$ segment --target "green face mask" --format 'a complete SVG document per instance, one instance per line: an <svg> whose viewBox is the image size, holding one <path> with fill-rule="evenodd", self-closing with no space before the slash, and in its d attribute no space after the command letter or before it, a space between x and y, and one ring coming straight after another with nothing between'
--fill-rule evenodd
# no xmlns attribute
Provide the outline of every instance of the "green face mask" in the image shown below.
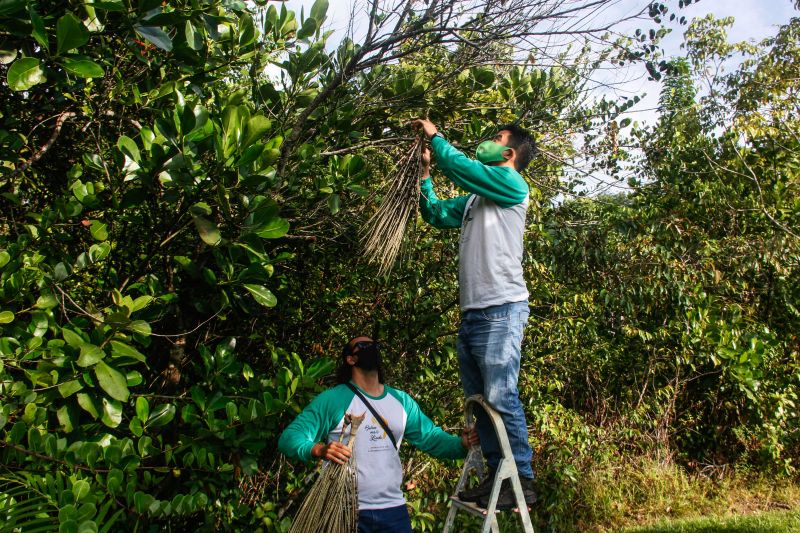
<svg viewBox="0 0 800 533"><path fill-rule="evenodd" d="M487 140L478 145L476 152L476 156L477 160L485 164L496 162L502 162L506 160L503 156L502 153L510 148L499 144L493 141Z"/></svg>

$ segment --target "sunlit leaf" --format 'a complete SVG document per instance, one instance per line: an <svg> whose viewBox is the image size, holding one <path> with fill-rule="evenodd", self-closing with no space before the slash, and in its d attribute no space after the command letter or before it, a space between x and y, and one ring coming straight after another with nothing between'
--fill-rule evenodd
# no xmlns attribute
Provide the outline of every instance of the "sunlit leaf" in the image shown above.
<svg viewBox="0 0 800 533"><path fill-rule="evenodd" d="M264 286L252 284L245 284L244 286L253 296L258 303L266 307L274 307L277 303L277 299L271 291Z"/></svg>
<svg viewBox="0 0 800 533"><path fill-rule="evenodd" d="M95 365L95 374L98 380L100 387L114 399L122 401L128 401L129 393L125 376L115 369L111 367L101 360Z"/></svg>
<svg viewBox="0 0 800 533"><path fill-rule="evenodd" d="M7 81L10 88L15 91L23 91L46 81L44 72L38 59L29 57L21 58L14 62L7 72Z"/></svg>

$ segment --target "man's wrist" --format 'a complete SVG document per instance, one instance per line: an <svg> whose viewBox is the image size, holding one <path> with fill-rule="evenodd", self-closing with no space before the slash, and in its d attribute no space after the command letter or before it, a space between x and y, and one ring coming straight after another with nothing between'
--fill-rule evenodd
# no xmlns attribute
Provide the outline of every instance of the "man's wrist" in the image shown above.
<svg viewBox="0 0 800 533"><path fill-rule="evenodd" d="M322 449L324 448L324 444L318 443L313 446L312 445L311 454L312 458L320 458L322 455Z"/></svg>

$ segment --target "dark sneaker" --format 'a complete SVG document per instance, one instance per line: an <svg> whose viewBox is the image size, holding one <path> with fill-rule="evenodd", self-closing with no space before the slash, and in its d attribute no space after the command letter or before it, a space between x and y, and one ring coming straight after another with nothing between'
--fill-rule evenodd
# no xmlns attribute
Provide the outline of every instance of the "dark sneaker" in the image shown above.
<svg viewBox="0 0 800 533"><path fill-rule="evenodd" d="M489 469L489 470L486 476L479 484L472 488L463 490L458 493L458 497L461 501L468 502L475 502L481 497L489 495L492 489L495 475L495 470Z"/></svg>
<svg viewBox="0 0 800 533"><path fill-rule="evenodd" d="M496 510L510 510L518 507L511 483L509 479L505 479L502 485L496 506ZM533 478L520 477L523 495L527 506L531 506L537 501L537 497L533 487ZM485 495L476 500L476 504L480 507L486 509L489 505L489 499L490 495L487 491Z"/></svg>

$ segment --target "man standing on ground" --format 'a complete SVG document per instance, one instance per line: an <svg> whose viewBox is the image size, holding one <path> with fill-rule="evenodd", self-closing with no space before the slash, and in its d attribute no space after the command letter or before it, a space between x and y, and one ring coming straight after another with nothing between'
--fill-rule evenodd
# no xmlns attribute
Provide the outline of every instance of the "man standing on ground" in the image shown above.
<svg viewBox="0 0 800 533"><path fill-rule="evenodd" d="M320 458L343 464L348 461L351 452L339 439L347 413L366 416L355 438L355 450L358 480L358 533L412 533L410 519L401 487L402 469L398 450L403 438L421 450L440 458L453 459L465 457L467 449L478 442L478 437L474 430L464 430L460 438L447 433L432 422L408 394L384 384L384 372L378 344L368 337L360 336L349 341L344 347L337 372L338 385L319 394L283 432L278 443L279 450L288 457L305 460ZM367 402L371 405L374 412L369 409Z"/></svg>
<svg viewBox="0 0 800 533"><path fill-rule="evenodd" d="M517 388L523 332L529 316L528 293L522 271L523 238L529 199L529 187L520 173L529 163L534 153L534 140L528 132L516 125L501 126L493 141L481 142L476 153L477 161L469 158L450 144L428 119L417 119L411 123L422 130L431 143L438 167L447 178L470 194L446 200L437 199L430 177L430 150L424 149L423 157L420 207L424 220L437 228L461 228L459 251L459 280L461 319L457 347L461 379L466 396L481 394L502 416L527 503L531 505L537 499L533 489L532 452L528 440L527 424ZM501 457L499 444L488 417L480 409L476 414L478 435L490 473L477 487L459 493L459 498L487 508L495 473ZM497 504L497 509L512 509L516 504L510 483L505 480Z"/></svg>

